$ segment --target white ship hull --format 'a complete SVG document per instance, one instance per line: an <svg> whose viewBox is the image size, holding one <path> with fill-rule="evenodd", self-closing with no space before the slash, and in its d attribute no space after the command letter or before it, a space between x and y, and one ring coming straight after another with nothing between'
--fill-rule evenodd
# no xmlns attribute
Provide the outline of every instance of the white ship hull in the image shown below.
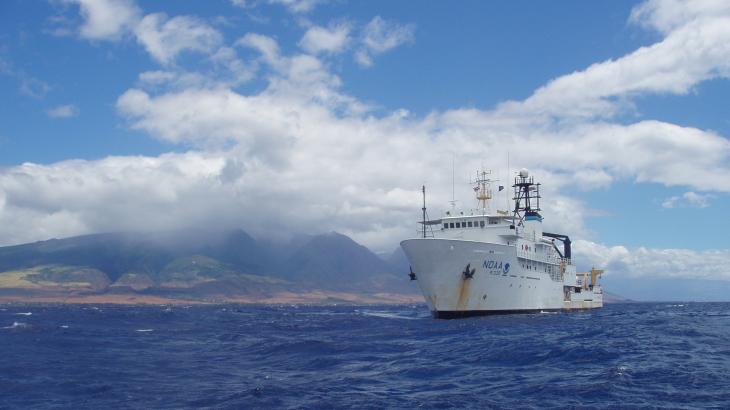
<svg viewBox="0 0 730 410"><path fill-rule="evenodd" d="M519 313L598 308L603 306L601 288L582 290L573 286L567 286L562 277L556 278L534 266L526 259L518 257L517 246L460 239L420 238L402 241L401 245L407 255L429 308L435 316L444 318L503 313Z"/></svg>

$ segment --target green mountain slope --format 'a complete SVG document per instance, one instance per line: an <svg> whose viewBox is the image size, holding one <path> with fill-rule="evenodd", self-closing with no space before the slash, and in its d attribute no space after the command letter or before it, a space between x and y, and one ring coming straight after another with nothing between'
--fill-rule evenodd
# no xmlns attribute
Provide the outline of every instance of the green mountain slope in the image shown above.
<svg viewBox="0 0 730 410"><path fill-rule="evenodd" d="M408 283L406 275L395 274L398 270L346 236L335 233L313 236L298 236L287 242L259 242L240 229L222 232L182 231L149 234L119 233L89 235L0 248L0 294L14 290L56 292L68 290L98 292L141 292L148 294L171 292L196 296L214 295L267 295L278 291L307 292L318 290L347 291L361 293L417 293L417 288Z"/></svg>

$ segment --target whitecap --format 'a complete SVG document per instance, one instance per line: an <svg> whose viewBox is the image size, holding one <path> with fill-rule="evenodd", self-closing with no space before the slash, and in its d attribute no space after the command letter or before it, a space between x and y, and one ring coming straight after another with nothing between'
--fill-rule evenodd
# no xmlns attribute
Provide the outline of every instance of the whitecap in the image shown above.
<svg viewBox="0 0 730 410"><path fill-rule="evenodd" d="M67 325L60 325L59 327L63 329L67 329L70 327Z"/></svg>
<svg viewBox="0 0 730 410"><path fill-rule="evenodd" d="M15 315L30 316L32 315L32 312L17 312L19 313L15 313Z"/></svg>
<svg viewBox="0 0 730 410"><path fill-rule="evenodd" d="M624 365L620 365L614 368L614 374L618 376L622 376L627 375L628 369L629 369L628 366Z"/></svg>
<svg viewBox="0 0 730 410"><path fill-rule="evenodd" d="M155 329L136 329L137 332L151 332Z"/></svg>
<svg viewBox="0 0 730 410"><path fill-rule="evenodd" d="M9 326L4 327L1 329L21 329L28 328L32 327L29 324L20 322L13 322L13 324Z"/></svg>
<svg viewBox="0 0 730 410"><path fill-rule="evenodd" d="M419 318L408 316L404 316L394 313L389 312L373 311L369 311L366 310L357 312L365 316L369 316L382 318L389 319L397 319L414 320Z"/></svg>

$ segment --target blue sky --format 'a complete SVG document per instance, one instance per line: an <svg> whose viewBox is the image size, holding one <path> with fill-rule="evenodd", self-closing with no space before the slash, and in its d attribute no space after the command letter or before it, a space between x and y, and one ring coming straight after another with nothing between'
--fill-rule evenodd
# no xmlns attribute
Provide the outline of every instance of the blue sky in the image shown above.
<svg viewBox="0 0 730 410"><path fill-rule="evenodd" d="M728 232L730 133L727 99L730 92L730 7L721 1L401 2L386 1L236 0L174 2L119 0L58 0L30 2L11 0L0 3L0 220L8 228L0 236L0 245L93 232L130 229L167 229L184 225L221 227L240 226L261 237L338 230L379 251L389 250L414 230L412 221L418 219L418 187L429 184L432 214L444 210L451 194L451 156L455 156L462 179L483 163L505 177L507 151L514 167L528 167L544 182L546 223L573 236L584 264L605 264L614 269L616 277L671 276L730 281ZM467 183L456 192L466 207L471 205Z"/></svg>

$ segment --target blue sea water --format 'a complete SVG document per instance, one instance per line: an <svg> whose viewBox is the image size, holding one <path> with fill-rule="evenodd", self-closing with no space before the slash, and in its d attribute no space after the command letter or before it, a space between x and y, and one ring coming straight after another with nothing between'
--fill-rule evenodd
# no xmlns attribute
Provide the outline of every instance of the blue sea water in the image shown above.
<svg viewBox="0 0 730 410"><path fill-rule="evenodd" d="M707 407L730 408L730 303L637 303L611 305L593 312L493 316L455 320L433 320L424 306L260 306L232 305L178 306L0 305L0 408L72 408L76 409L137 408L551 408L581 407L612 408L657 407L688 408Z"/></svg>

